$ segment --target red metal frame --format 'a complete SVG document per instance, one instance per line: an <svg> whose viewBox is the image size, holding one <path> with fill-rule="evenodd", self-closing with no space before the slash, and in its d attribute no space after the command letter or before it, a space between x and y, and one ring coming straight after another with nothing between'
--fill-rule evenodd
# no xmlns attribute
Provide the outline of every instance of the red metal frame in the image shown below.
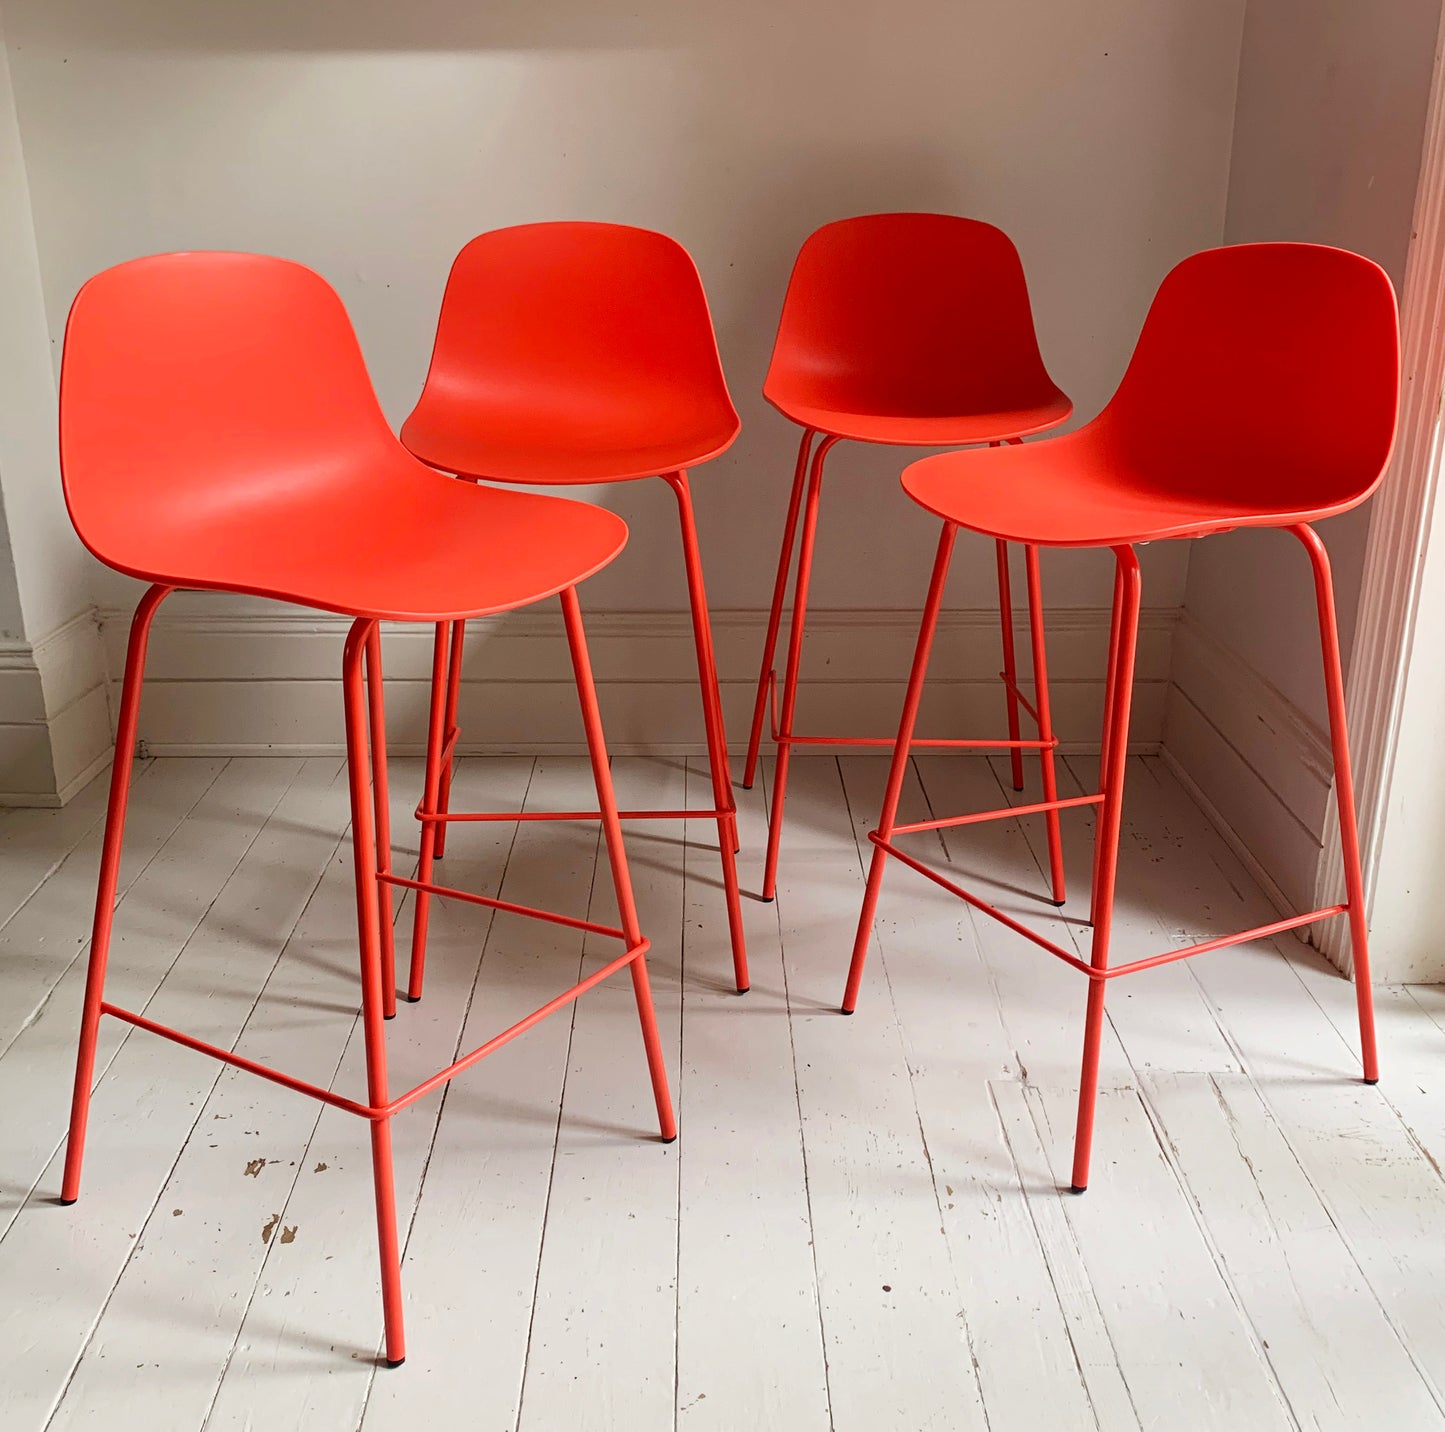
<svg viewBox="0 0 1445 1432"><path fill-rule="evenodd" d="M686 470L661 474L677 500L714 804L706 808L619 811L619 819L711 819L717 822L736 991L745 994L750 984L736 855L738 850L737 822L720 690L692 498ZM432 676L432 718L438 724L428 738L428 774L425 794L414 815L422 825L422 866L429 880L432 861L442 858L447 824L455 821L594 820L601 818L598 811L509 813L475 812L452 813L449 808L451 778L459 732L457 713L463 647L461 623L438 624ZM418 897L415 917L412 972L407 997L414 1001L421 997L427 920L424 895ZM432 771L432 753L436 754L436 770Z"/></svg>
<svg viewBox="0 0 1445 1432"><path fill-rule="evenodd" d="M777 749L762 892L764 900L775 899L777 870L792 746L806 745L849 747L895 747L893 737L851 737L797 734L793 729L810 579L826 455L843 438L808 427L800 443L761 662L743 781L744 790L754 785L765 721ZM1015 789L1023 789L1022 752L1039 752L1046 803L1056 796L1054 752L1058 743L1052 729L1045 662L1043 617L1036 548L1026 548L1030 632L1036 702L1030 704L1018 687L1006 542L996 544L1000 598L1003 669L1000 673L1006 696L1009 739L914 739L912 746L1010 751ZM798 550L781 708L777 704L776 648L795 545ZM1054 902L1063 905L1066 890L1057 812L1045 804ZM1033 719L1039 732L1036 741L1020 737L1020 708Z"/></svg>
<svg viewBox="0 0 1445 1432"><path fill-rule="evenodd" d="M1344 692L1329 559L1321 540L1307 523L1287 527L1310 555L1314 576L1347 892L1347 902L1284 918L1261 926L1112 966L1109 959L1141 590L1140 566L1133 545L1114 546L1116 570L1107 675L1099 791L1085 796L1059 800L1053 790L1051 770L1046 776L1045 802L900 825L896 818L916 720L957 528L945 521L926 603L878 826L869 836L874 846L842 1007L850 1015L856 1007L885 865L891 856L1085 975L1089 979L1072 1179L1073 1192L1082 1193L1088 1185L1107 983L1113 979L1239 943L1264 938L1345 913L1351 928L1364 1080L1376 1083L1378 1070L1363 893L1344 703ZM1092 940L1087 962L935 871L893 843L900 835L1040 812L1056 823L1060 810L1098 805L1091 896ZM1037 596L1037 549L1029 548L1031 599ZM1036 667L1042 671L1042 640L1035 652Z"/></svg>
<svg viewBox="0 0 1445 1432"><path fill-rule="evenodd" d="M370 1126L387 1362L399 1367L405 1356L399 1246L394 1191L390 1118L626 966L630 968L661 1137L670 1143L678 1134L644 956L651 946L641 933L622 838L576 588L561 591L563 614L594 779L620 919L618 928L435 884L430 878L440 817L423 823L423 867L417 880L397 875L390 868L383 694L378 621L364 616L353 621L344 649L343 682L367 1075L366 1101L350 1099L169 1027L103 999L149 629L157 607L173 588L154 584L144 595L132 620L92 937L62 1193L64 1204L78 1198L100 1017L108 1015L369 1121ZM413 981L419 991L426 924L424 909L433 895L460 899L511 914L537 918L622 941L625 952L524 1018L401 1095L389 1094L384 1023L395 1011L392 891L396 886L416 891L421 942L414 951ZM434 807L441 798L442 759L448 713L447 682L433 685L425 802ZM459 623L437 625L437 658L441 661Z"/></svg>
<svg viewBox="0 0 1445 1432"><path fill-rule="evenodd" d="M460 733L457 718L466 623L458 621L449 624L449 649L446 674L447 690L444 716L445 744L441 780L438 797L438 809L443 813L449 809L450 793L454 769L454 749ZM447 831L444 823L436 833L434 859L444 858Z"/></svg>

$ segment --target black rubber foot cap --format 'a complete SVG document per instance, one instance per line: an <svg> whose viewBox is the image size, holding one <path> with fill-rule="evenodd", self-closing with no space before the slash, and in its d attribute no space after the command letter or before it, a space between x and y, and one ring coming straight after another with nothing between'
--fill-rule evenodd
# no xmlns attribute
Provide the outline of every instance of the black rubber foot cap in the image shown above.
<svg viewBox="0 0 1445 1432"><path fill-rule="evenodd" d="M671 1138L666 1138L660 1140L665 1145L669 1145L677 1141L678 1135L674 1134Z"/></svg>
<svg viewBox="0 0 1445 1432"><path fill-rule="evenodd" d="M416 1003L420 1001L421 996L417 996L413 997L408 994L403 996L407 1003Z"/></svg>
<svg viewBox="0 0 1445 1432"><path fill-rule="evenodd" d="M1056 908L1063 908L1067 901L1059 900L1048 900L1047 902L1054 906Z"/></svg>
<svg viewBox="0 0 1445 1432"><path fill-rule="evenodd" d="M383 1016L384 1020L390 1020L396 1018L396 1012L394 1011L390 1014L386 1014Z"/></svg>
<svg viewBox="0 0 1445 1432"><path fill-rule="evenodd" d="M840 1008L840 1013L845 1016L852 1016L855 1011L850 1009Z"/></svg>
<svg viewBox="0 0 1445 1432"><path fill-rule="evenodd" d="M763 903L774 903L776 896L758 896L759 900Z"/></svg>
<svg viewBox="0 0 1445 1432"><path fill-rule="evenodd" d="M398 1359L386 1359L386 1367L393 1369L398 1368L403 1365L405 1361L405 1357Z"/></svg>
<svg viewBox="0 0 1445 1432"><path fill-rule="evenodd" d="M750 985L748 986L744 986L735 990L735 993L740 996L748 993L750 989Z"/></svg>
<svg viewBox="0 0 1445 1432"><path fill-rule="evenodd" d="M64 1198L59 1198L55 1201L61 1206L69 1207L74 1205L79 1200L76 1198L72 1198L68 1199Z"/></svg>
<svg viewBox="0 0 1445 1432"><path fill-rule="evenodd" d="M1363 1082L1369 1086L1376 1086L1379 1082L1378 1078L1374 1079L1364 1079Z"/></svg>
<svg viewBox="0 0 1445 1432"><path fill-rule="evenodd" d="M1087 1185L1079 1185L1075 1184L1070 1186L1070 1191L1072 1194L1079 1195L1087 1191Z"/></svg>
<svg viewBox="0 0 1445 1432"><path fill-rule="evenodd" d="M743 783L740 787L744 790L752 790L752 783Z"/></svg>

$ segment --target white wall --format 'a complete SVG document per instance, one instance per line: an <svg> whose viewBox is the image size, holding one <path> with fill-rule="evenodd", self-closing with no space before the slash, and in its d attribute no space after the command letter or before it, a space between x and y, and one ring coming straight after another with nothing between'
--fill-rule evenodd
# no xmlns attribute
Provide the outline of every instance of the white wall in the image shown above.
<svg viewBox="0 0 1445 1432"><path fill-rule="evenodd" d="M1399 285L1404 273L1441 8L1439 0L1249 0L1244 28L1225 234L1227 241L1302 240L1342 245L1379 260ZM1167 717L1166 745L1294 904L1311 900L1329 786L1323 693L1312 585L1307 559L1292 538L1275 532L1243 532L1198 543L1191 561L1174 669L1178 692ZM1346 662L1355 626L1369 507L1321 525L1333 560Z"/></svg>
<svg viewBox="0 0 1445 1432"><path fill-rule="evenodd" d="M764 606L796 435L756 397L788 268L798 242L819 223L852 212L911 207L951 210L995 220L1015 235L1030 273L1047 360L1086 415L1110 393L1157 280L1177 258L1221 237L1243 1L871 0L826 6L797 0L524 0L202 5L183 0L7 0L7 20L52 333L58 337L72 292L93 270L142 252L190 246L249 248L295 256L326 273L349 303L389 415L399 422L420 385L441 285L455 248L482 228L552 216L623 220L669 230L693 250L707 282L746 435L698 480L712 599L720 609ZM935 533L896 493L897 454L866 451L839 459L814 585L820 607L916 608ZM594 608L674 609L684 604L670 495L651 484L604 496L634 523L632 558L590 585ZM1106 603L1109 577L1098 557L1051 563L1051 600L1076 607ZM1150 552L1150 603L1178 605L1187 554L1173 548ZM955 602L986 606L992 581L986 565L961 564ZM103 607L120 604L126 586L110 578L96 585Z"/></svg>
<svg viewBox="0 0 1445 1432"><path fill-rule="evenodd" d="M845 214L896 208L947 209L994 220L1014 234L1028 267L1046 359L1087 417L1111 392L1158 279L1181 256L1221 238L1243 0L1132 1L859 0L825 7L796 0L498 0L485 6L458 0L262 0L224 7L179 0L4 0L51 335L58 342L70 296L91 272L141 252L208 245L276 252L308 262L335 282L352 312L388 414L400 422L423 375L440 290L453 251L480 229L553 216L633 221L672 232L695 253L712 297L724 358L746 429L737 447L696 480L712 606L737 611L736 661L724 670L737 735L758 640L756 611L767 602L796 434L757 397L788 268L798 243L817 225ZM892 612L888 684L902 677L936 530L897 493L898 453L861 450L837 455L813 588L818 610ZM589 610L677 612L685 603L671 496L657 483L594 494L629 518L632 548L584 594ZM1085 609L1086 647L1099 646L1110 586L1107 558L1063 554L1045 563L1050 605ZM1167 545L1146 552L1147 600L1165 624L1183 596L1187 552ZM981 543L956 568L951 604L967 613L993 605L991 556ZM283 622L247 646L259 682L291 680ZM181 599L177 649L206 622L230 623L227 611ZM134 599L126 580L98 571L95 600L111 617ZM1068 710L1091 739L1098 683L1090 669ZM258 740L285 739L285 724L257 692ZM188 694L234 717L237 687ZM1159 740L1163 687L1153 715L1141 706L1141 740ZM204 743L201 708L165 710ZM891 727L897 694L887 686L871 694ZM689 682L684 648L665 680Z"/></svg>
<svg viewBox="0 0 1445 1432"><path fill-rule="evenodd" d="M0 803L58 803L106 760L111 743L103 658L92 608L92 564L73 534L63 506L56 455L56 384L29 189L3 27L0 21L0 329L0 618Z"/></svg>

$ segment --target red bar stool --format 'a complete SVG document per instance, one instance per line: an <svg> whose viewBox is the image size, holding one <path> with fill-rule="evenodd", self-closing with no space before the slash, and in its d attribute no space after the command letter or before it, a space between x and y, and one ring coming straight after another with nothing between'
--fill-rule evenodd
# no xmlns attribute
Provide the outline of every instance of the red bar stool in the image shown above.
<svg viewBox="0 0 1445 1432"><path fill-rule="evenodd" d="M808 594L825 459L840 440L918 447L1014 444L1067 420L1073 404L1051 381L1040 357L1022 264L1012 240L992 225L951 215L901 213L856 217L825 225L802 245L789 283L763 396L803 429L764 644L743 784L752 788L766 718L777 750L762 896L773 899L791 751L797 745L892 746L892 738L856 738L797 734L794 721ZM1037 750L1047 800L1056 792L1036 548L1025 546L1026 571L1036 704L1029 704L1017 685L1007 544L996 546L1009 740L919 740L918 746L1009 748L1015 788L1023 787L1022 752ZM774 658L794 545L799 547L780 711ZM1055 901L1064 903L1064 877L1056 815L1050 814L1048 832ZM1038 739L1020 740L1020 706L1036 721Z"/></svg>
<svg viewBox="0 0 1445 1432"><path fill-rule="evenodd" d="M402 441L419 459L467 479L546 485L607 483L662 476L678 503L713 791L711 810L621 811L622 818L713 818L717 822L737 992L746 993L749 982L736 863L736 812L688 471L730 447L740 428L722 372L707 302L695 264L682 246L663 234L616 224L558 221L507 228L475 237L456 257L445 288L431 364L422 393L401 431ZM426 797L417 814L422 823L421 879L444 854L447 823L479 818L475 813L450 813L449 802L465 624L454 622L433 670L433 697L442 692L445 739L438 768L429 755ZM427 915L425 901L417 901L410 999L420 998ZM570 818L595 819L597 812L577 812Z"/></svg>
<svg viewBox="0 0 1445 1432"><path fill-rule="evenodd" d="M149 583L131 626L90 955L62 1198L72 1204L78 1195L99 1022L107 1014L363 1118L370 1123L388 1363L402 1363L404 1341L390 1118L614 972L631 971L662 1137L671 1142L676 1130L639 930L575 586L611 561L627 541L622 519L595 507L549 497L472 487L433 472L406 453L385 424L342 302L318 274L283 260L230 253L191 253L143 258L104 272L83 286L69 316L62 368L60 441L66 500L80 538L100 561ZM105 1001L104 985L148 634L157 607L181 586L264 596L353 617L342 662L367 1074L365 1099L342 1097ZM527 605L560 594L622 927L614 928L404 877L391 869L379 619L446 624ZM389 1091L383 1020L395 1014L392 890L443 895L616 938L624 952L583 981L409 1091ZM434 705L431 743L440 744Z"/></svg>
<svg viewBox="0 0 1445 1432"><path fill-rule="evenodd" d="M1365 916L1329 556L1310 523L1360 505L1381 481L1394 443L1399 386L1398 320L1391 282L1376 264L1340 249L1298 244L1258 244L1211 250L1186 260L1164 279L1121 385L1101 415L1075 433L1022 448L942 455L914 463L902 475L905 492L944 522L887 786L844 998L843 1013L855 1008L884 868L891 855L1089 977L1072 1188L1083 1193L1088 1181L1106 986L1113 978L1343 914L1349 917L1365 1083L1378 1078ZM1110 941L1141 584L1135 543L1207 536L1245 526L1287 529L1310 557L1317 602L1347 894L1346 902L1121 965L1109 965ZM899 825L896 815L932 640L958 528L999 540L1044 546L1113 549L1116 568L1099 792L1078 798ZM1091 905L1092 943L1087 963L932 870L894 844L903 835L1036 811L1098 805Z"/></svg>

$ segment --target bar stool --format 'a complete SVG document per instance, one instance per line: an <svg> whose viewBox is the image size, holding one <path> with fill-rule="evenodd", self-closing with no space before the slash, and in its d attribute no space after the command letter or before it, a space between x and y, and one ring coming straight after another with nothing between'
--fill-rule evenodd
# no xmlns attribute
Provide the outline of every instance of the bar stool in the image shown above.
<svg viewBox="0 0 1445 1432"><path fill-rule="evenodd" d="M766 718L777 749L762 897L774 898L790 758L793 746L892 746L892 738L801 735L793 728L813 552L826 456L841 441L920 447L1014 444L1066 421L1073 404L1052 382L1040 357L1021 259L1008 235L986 223L945 214L899 213L855 217L825 225L805 241L792 271L763 393L768 401L802 430L757 686L743 785L752 787ZM1015 788L1023 788L1022 751L1038 751L1046 799L1055 796L1053 735L1047 687L1037 551L1026 545L1025 560L1036 702L1030 705L1017 685L1007 544L995 544L1009 740L932 740L915 745L1009 749ZM789 570L797 546L797 563L780 711L774 661ZM1064 903L1064 877L1057 819L1051 816L1048 833L1055 901ZM1038 739L1020 740L1020 706L1036 721Z"/></svg>
<svg viewBox="0 0 1445 1432"><path fill-rule="evenodd" d="M617 970L631 972L662 1138L671 1142L676 1129L639 930L575 584L609 563L624 546L628 529L616 515L579 502L459 484L414 460L394 438L376 402L358 345L339 298L317 273L278 259L231 253L188 253L139 259L101 273L82 288L69 316L62 367L60 445L66 501L86 548L107 565L149 583L131 626L83 1012L62 1201L77 1199L100 1018L106 1014L363 1118L370 1124L388 1363L404 1359L403 1313L392 1169L390 1118ZM171 591L184 587L267 597L353 617L342 663L367 1079L365 1099L353 1099L289 1076L104 1000L104 986L148 635L157 608ZM560 594L619 912L620 929L408 878L391 869L379 620L446 624L527 605ZM624 952L589 977L407 1092L391 1093L383 1021L396 1011L391 891L399 888L455 898L616 938Z"/></svg>
<svg viewBox="0 0 1445 1432"><path fill-rule="evenodd" d="M941 455L912 464L902 475L905 492L944 522L882 809L842 1009L855 1009L885 863L891 855L1086 975L1089 982L1072 1188L1081 1194L1088 1184L1106 985L1117 977L1346 914L1351 934L1364 1081L1376 1083L1378 1071L1365 916L1331 570L1325 546L1310 524L1362 504L1381 481L1394 443L1400 377L1397 311L1391 281L1377 265L1357 255L1324 246L1276 243L1222 248L1198 254L1175 267L1159 289L1120 387L1101 415L1075 433L1022 448ZM1282 528L1303 544L1311 562L1316 595L1347 896L1346 902L1120 965L1108 962L1142 578L1135 543L1203 537L1240 527ZM1081 797L900 825L896 816L930 649L958 528L994 539L1051 547L1112 548L1116 566L1099 791ZM894 842L908 833L1088 805L1098 805L1091 901L1092 945L1087 963L929 868Z"/></svg>
<svg viewBox="0 0 1445 1432"><path fill-rule="evenodd" d="M607 483L662 476L678 505L713 793L710 810L622 811L622 818L709 818L717 821L736 990L745 993L749 982L736 863L736 811L688 470L726 451L740 430L723 375L705 294L695 265L683 246L663 234L616 224L553 221L484 233L463 247L449 272L426 384L400 435L411 452L435 468L469 479L541 485ZM444 854L447 823L478 818L475 814L449 812L465 625L456 621L446 634L433 671L433 699L442 692L444 736L438 772L429 753L426 798L422 806L421 879ZM418 901L415 949L424 949L426 910ZM421 963L416 963L407 997L421 997Z"/></svg>

